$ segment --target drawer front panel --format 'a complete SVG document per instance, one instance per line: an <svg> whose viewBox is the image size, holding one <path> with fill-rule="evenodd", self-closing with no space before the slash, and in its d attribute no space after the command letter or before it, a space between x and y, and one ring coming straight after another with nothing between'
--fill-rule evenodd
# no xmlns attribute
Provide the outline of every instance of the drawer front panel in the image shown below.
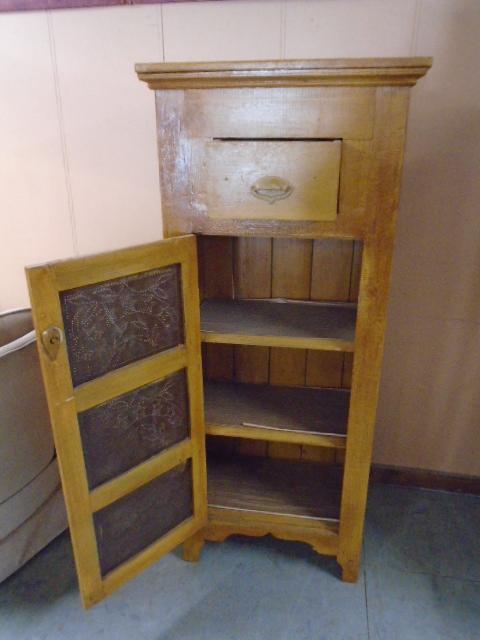
<svg viewBox="0 0 480 640"><path fill-rule="evenodd" d="M278 141L250 140L215 140L205 144L202 166L199 176L201 182L195 190L200 208L205 211L209 218L222 219L333 221L337 218L339 178L342 144L340 140Z"/></svg>

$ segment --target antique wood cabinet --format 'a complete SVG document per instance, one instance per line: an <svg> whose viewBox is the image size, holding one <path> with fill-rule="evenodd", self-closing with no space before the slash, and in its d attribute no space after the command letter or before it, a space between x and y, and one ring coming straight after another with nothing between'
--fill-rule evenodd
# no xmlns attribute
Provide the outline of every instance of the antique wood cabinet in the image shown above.
<svg viewBox="0 0 480 640"><path fill-rule="evenodd" d="M204 540L220 541L235 533L304 541L319 553L336 556L345 581L355 581L358 576L386 316L387 297L410 87L430 68L429 58L179 64L138 64L137 75L155 91L164 241L100 255L47 264L27 270L41 358L66 501L81 591L85 607L94 604L181 542L186 560L198 559Z"/></svg>

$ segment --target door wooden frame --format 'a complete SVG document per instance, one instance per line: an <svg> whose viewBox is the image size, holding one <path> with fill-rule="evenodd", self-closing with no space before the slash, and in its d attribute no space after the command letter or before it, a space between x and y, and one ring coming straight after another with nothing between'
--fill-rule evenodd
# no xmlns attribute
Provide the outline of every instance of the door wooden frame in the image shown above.
<svg viewBox="0 0 480 640"><path fill-rule="evenodd" d="M38 346L67 511L82 601L86 609L101 600L205 526L207 517L205 438L200 332L196 237L187 235L136 247L42 265L26 269ZM73 387L66 343L62 340L54 357L49 356L42 343L42 336L49 327L57 327L65 335L60 298L62 291L161 268L179 263L181 272L181 293L184 323L184 343L144 359L104 374L95 379ZM144 385L159 381L182 368L186 368L190 419L190 436L129 470L91 490L88 485L78 418L79 412ZM192 462L193 515L143 550L102 577L93 521L93 514L188 459Z"/></svg>

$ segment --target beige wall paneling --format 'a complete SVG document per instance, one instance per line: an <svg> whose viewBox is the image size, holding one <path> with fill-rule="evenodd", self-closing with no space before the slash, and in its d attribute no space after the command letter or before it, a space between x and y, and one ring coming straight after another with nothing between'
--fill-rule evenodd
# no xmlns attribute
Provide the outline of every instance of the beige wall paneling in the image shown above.
<svg viewBox="0 0 480 640"><path fill-rule="evenodd" d="M161 237L161 219L155 139L155 119L151 95L135 80L134 63L139 60L162 58L162 48L159 6L145 6L86 9L51 12L55 56L58 69L58 88L62 104L75 222L79 253L91 253L155 240Z"/></svg>
<svg viewBox="0 0 480 640"><path fill-rule="evenodd" d="M281 57L281 36L282 32L281 11L281 1L264 0L260 2L255 1L175 3L162 5L165 58L165 62L182 61L232 60L277 58Z"/></svg>
<svg viewBox="0 0 480 640"><path fill-rule="evenodd" d="M3 13L0 22L0 102L1 106L0 129L1 150L0 159L1 240L0 261L0 310L29 305L24 265L74 255L74 247L66 184L61 132L59 124L54 72L51 61L48 19L46 12Z"/></svg>
<svg viewBox="0 0 480 640"><path fill-rule="evenodd" d="M389 312L389 317L374 459L377 463L427 469L459 474L480 475L478 420L480 413L479 360L480 330L480 228L478 206L480 199L479 163L480 151L480 123L477 112L480 99L478 37L480 26L480 3L476 0L422 0L414 55L427 52L435 58L432 70L413 92L411 105Z"/></svg>
<svg viewBox="0 0 480 640"><path fill-rule="evenodd" d="M388 331L377 423L377 434L375 444L375 458L378 463L414 468L427 469L455 474L479 475L480 355L480 325L477 320L459 321L454 319L413 317L399 309L393 312L393 304L390 310L390 326ZM396 320L391 319L395 312Z"/></svg>
<svg viewBox="0 0 480 640"><path fill-rule="evenodd" d="M408 56L410 52L416 12L416 0L301 0L286 2L285 58L345 57Z"/></svg>

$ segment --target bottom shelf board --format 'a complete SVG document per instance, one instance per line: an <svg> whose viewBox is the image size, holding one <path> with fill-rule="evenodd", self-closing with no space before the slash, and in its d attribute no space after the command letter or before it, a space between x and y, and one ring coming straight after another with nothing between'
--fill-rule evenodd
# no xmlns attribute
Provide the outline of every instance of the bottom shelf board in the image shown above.
<svg viewBox="0 0 480 640"><path fill-rule="evenodd" d="M340 512L342 468L336 465L323 465L308 461L296 461L244 456L227 457L211 456L208 460L207 468L208 478L208 505L212 507L269 514L286 515L304 518L338 521Z"/></svg>
<svg viewBox="0 0 480 640"><path fill-rule="evenodd" d="M221 382L205 381L205 412L207 432L213 435L231 435L235 437L254 437L264 439L304 442L306 444L314 444L319 435L331 440L320 444L344 448L347 429L350 391L341 389L328 389L248 384L232 382Z"/></svg>

